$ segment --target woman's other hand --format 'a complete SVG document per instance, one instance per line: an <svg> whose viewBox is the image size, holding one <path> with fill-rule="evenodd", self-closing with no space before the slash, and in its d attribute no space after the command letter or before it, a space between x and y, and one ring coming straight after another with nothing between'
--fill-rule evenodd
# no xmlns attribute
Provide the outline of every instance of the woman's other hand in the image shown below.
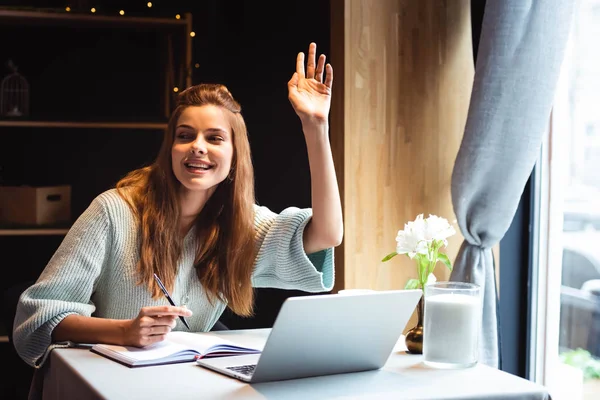
<svg viewBox="0 0 600 400"><path fill-rule="evenodd" d="M185 307L165 306L153 306L151 307L143 307L136 318L131 320L126 328L125 335L125 344L130 346L143 347L158 342L163 341L168 333L173 329L179 316L187 317L192 315L191 311Z"/></svg>
<svg viewBox="0 0 600 400"><path fill-rule="evenodd" d="M296 71L288 83L288 97L296 113L300 118L303 124L307 123L320 124L327 123L331 100L331 94L333 78L333 69L331 65L325 63L326 56L322 53L316 62L316 44L312 42L309 46L306 68L306 72L304 67L305 57L304 52L300 52L297 56L296 65Z"/></svg>

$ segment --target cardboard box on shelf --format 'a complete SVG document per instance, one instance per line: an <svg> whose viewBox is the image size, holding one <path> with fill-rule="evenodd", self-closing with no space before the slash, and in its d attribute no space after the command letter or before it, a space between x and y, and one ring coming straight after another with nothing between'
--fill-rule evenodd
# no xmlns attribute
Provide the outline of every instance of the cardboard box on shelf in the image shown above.
<svg viewBox="0 0 600 400"><path fill-rule="evenodd" d="M36 187L28 186L0 186L0 223L10 225L34 226L63 224L69 222L71 217L71 187L68 185L56 186Z"/></svg>

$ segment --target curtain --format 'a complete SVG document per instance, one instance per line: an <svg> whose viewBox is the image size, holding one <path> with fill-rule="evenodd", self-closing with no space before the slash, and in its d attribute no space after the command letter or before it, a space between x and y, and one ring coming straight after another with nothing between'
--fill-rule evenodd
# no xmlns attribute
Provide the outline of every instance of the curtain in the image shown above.
<svg viewBox="0 0 600 400"><path fill-rule="evenodd" d="M453 169L451 185L452 202L458 225L465 239L458 252L450 280L480 284L483 290L483 313L479 355L480 362L497 368L499 361L497 297L492 249L502 238L510 226L523 191L540 152L540 147L547 130L555 90L572 20L576 0L487 0L485 7L475 69L474 81L464 134Z"/></svg>

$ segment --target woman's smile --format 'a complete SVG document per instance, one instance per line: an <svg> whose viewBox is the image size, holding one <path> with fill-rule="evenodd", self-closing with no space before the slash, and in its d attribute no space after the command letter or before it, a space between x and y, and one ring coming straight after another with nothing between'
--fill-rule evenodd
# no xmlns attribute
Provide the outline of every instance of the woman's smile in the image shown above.
<svg viewBox="0 0 600 400"><path fill-rule="evenodd" d="M195 158L191 158L184 161L184 165L187 171L192 174L197 175L203 175L205 174L214 168L214 164L204 160Z"/></svg>

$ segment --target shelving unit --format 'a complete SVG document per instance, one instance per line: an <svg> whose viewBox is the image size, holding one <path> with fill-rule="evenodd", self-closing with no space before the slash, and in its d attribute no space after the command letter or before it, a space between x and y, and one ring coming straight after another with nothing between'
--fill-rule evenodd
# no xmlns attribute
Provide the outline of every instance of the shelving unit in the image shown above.
<svg viewBox="0 0 600 400"><path fill-rule="evenodd" d="M167 128L167 123L154 122L99 122L65 121L38 121L16 120L0 120L0 127L13 127L52 128L81 128L86 129L90 128L111 129L157 129L161 130Z"/></svg>
<svg viewBox="0 0 600 400"><path fill-rule="evenodd" d="M170 37L176 37L177 45L181 55L179 65L183 64L181 78L186 87L192 86L192 15L188 13L182 14L180 19L170 18L120 16L112 16L89 14L81 14L62 10L52 11L27 11L15 9L0 9L0 23L4 28L11 27L21 28L25 26L32 26L40 28L59 27L73 27L80 31L87 28L104 29L132 29L136 31L163 32ZM173 88L169 83L167 79L160 91L164 105L163 115L157 116L149 121L142 121L96 120L78 120L58 115L56 121L46 118L40 120L21 118L0 119L0 144L6 135L11 135L13 128L47 129L51 128L109 130L165 130L167 126L167 119L172 102ZM65 227L33 227L21 228L0 226L0 237L24 237L23 240L33 240L25 237L38 236L58 236L65 235L69 229ZM0 343L8 341L8 336L0 336Z"/></svg>
<svg viewBox="0 0 600 400"><path fill-rule="evenodd" d="M153 28L162 26L169 27L181 27L186 28L191 25L191 16L188 14L180 19L172 18L140 17L118 16L112 16L93 14L82 14L74 12L67 12L63 10L56 10L56 12L44 11L30 11L7 9L0 9L0 22L24 24L34 25L38 26L42 24L52 25L61 24L69 24L73 26L104 26L108 25L111 27L117 26L138 27L149 27Z"/></svg>

